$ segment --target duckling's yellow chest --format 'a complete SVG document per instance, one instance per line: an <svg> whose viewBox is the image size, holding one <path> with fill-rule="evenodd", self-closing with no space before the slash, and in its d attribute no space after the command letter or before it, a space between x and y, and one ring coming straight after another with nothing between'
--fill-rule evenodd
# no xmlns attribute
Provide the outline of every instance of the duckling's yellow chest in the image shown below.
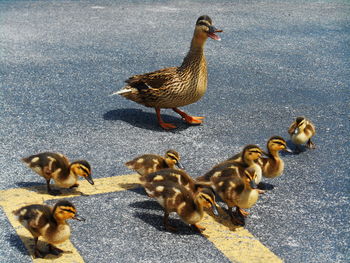
<svg viewBox="0 0 350 263"><path fill-rule="evenodd" d="M310 137L311 136L306 135L306 133L302 132L297 133L299 134L293 134L291 140L292 138L292 142L296 144L303 144L307 142Z"/></svg>
<svg viewBox="0 0 350 263"><path fill-rule="evenodd" d="M244 190L239 196L236 201L236 205L241 208L249 208L251 207L257 202L259 195L258 191L255 189L251 190Z"/></svg>
<svg viewBox="0 0 350 263"><path fill-rule="evenodd" d="M42 229L41 234L42 232L42 237L49 243L54 244L58 244L63 242L70 238L70 228L68 224L60 224L55 227L53 227L48 224Z"/></svg>
<svg viewBox="0 0 350 263"><path fill-rule="evenodd" d="M265 162L266 163L263 168L263 176L269 178L274 178L281 175L283 172L284 168L284 164L283 160L279 159L275 159L277 160Z"/></svg>
<svg viewBox="0 0 350 263"><path fill-rule="evenodd" d="M55 182L59 187L68 188L75 184L77 184L76 183L78 179L76 175L71 173L68 177L64 178L56 177L53 178Z"/></svg>
<svg viewBox="0 0 350 263"><path fill-rule="evenodd" d="M260 165L256 163L253 163L252 166L254 169L256 174L255 183L258 184L261 182L262 176L262 170Z"/></svg>

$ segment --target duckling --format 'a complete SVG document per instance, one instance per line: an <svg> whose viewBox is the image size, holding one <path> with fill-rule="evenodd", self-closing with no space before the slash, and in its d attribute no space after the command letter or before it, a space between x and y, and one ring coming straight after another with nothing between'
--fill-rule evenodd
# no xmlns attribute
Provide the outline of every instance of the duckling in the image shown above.
<svg viewBox="0 0 350 263"><path fill-rule="evenodd" d="M258 160L258 162L262 169L262 175L265 177L270 178L274 178L279 176L283 173L284 167L284 161L280 158L279 153L279 151L283 150L288 152L292 152L287 146L286 142L282 137L278 136L273 136L268 140L267 145L268 152L267 154L265 153L267 157L263 157Z"/></svg>
<svg viewBox="0 0 350 263"><path fill-rule="evenodd" d="M242 152L237 154L226 160L227 161L232 162L239 163L244 167L249 167L254 168L254 169L256 173L255 182L257 185L261 182L262 176L262 170L260 166L257 162L265 152L259 147L256 145L247 145L243 148Z"/></svg>
<svg viewBox="0 0 350 263"><path fill-rule="evenodd" d="M164 169L162 169L158 171L156 171L141 177L140 181L144 183L161 182L166 182L164 181L177 183L183 186L188 190L194 192L198 186L196 186L196 181L189 175L183 170L168 168Z"/></svg>
<svg viewBox="0 0 350 263"><path fill-rule="evenodd" d="M296 119L291 125L288 130L289 135L290 134L292 142L297 145L297 153L301 152L300 146L298 146L306 143L306 146L311 149L315 149L316 145L311 141L311 138L315 135L316 131L314 124L309 120L304 117L297 117Z"/></svg>
<svg viewBox="0 0 350 263"><path fill-rule="evenodd" d="M85 221L85 219L77 215L76 209L71 202L64 200L59 200L53 208L46 205L37 204L25 206L14 211L13 214L18 217L19 222L34 236L34 256L37 258L43 258L48 254L58 255L65 251L53 246L56 244L62 243L69 239L70 235L70 227L66 220L73 219L80 221ZM37 245L39 237L42 237L48 244L49 252L47 253L40 250Z"/></svg>
<svg viewBox="0 0 350 263"><path fill-rule="evenodd" d="M85 178L91 185L95 184L91 176L91 169L90 165L87 161L83 160L75 161L70 163L67 157L60 153L44 152L37 154L21 159L30 168L41 176L45 178L47 186L47 190L49 194L53 195L57 195L61 193L60 191L51 189L50 184L50 180L53 179L58 186L65 188L69 188L78 187L79 185L77 182L78 176Z"/></svg>
<svg viewBox="0 0 350 263"><path fill-rule="evenodd" d="M137 157L132 160L125 163L125 165L129 168L134 170L139 173L141 177L147 175L147 174L155 172L161 169L169 168L173 168L176 166L181 169L183 169L183 167L180 162L180 157L179 153L174 150L168 150L165 155L164 157L158 155L152 154L145 154Z"/></svg>
<svg viewBox="0 0 350 263"><path fill-rule="evenodd" d="M199 233L206 229L197 223L201 221L204 215L203 208L211 208L215 216L218 215L215 200L215 195L211 188L201 187L201 185L196 185L196 192L190 191L183 186L177 183L169 181L159 181L157 182L145 183L144 187L149 196L155 198L164 209L164 214L163 223L166 230L171 231L178 231L175 227L169 225L168 219L171 212L174 212L178 214L182 221L194 227Z"/></svg>
<svg viewBox="0 0 350 263"><path fill-rule="evenodd" d="M242 209L250 208L257 202L259 195L259 191L255 182L256 176L256 170L252 167L247 167L243 164L239 162L227 162L220 165L221 166L216 166L210 171L203 176L197 178L198 183L211 181L211 185L214 190L228 206L228 211L232 221L235 224L243 226L245 223L243 218L250 214ZM235 213L233 213L233 207L237 207Z"/></svg>
<svg viewBox="0 0 350 263"><path fill-rule="evenodd" d="M177 113L189 124L201 124L203 117L199 117L191 116L177 108L196 102L205 94L207 87L207 68L206 59L204 53L204 46L207 39L209 37L215 40L220 40L219 36L214 33L223 32L212 25L212 19L206 15L198 17L195 27L190 49L181 66L179 67L171 67L140 75L135 75L126 80L127 85L122 89L112 94L113 95L117 94L142 105L149 107L155 108L156 113L159 125L164 129L172 129L177 127L172 124L164 122L161 117L160 108L171 108Z"/></svg>

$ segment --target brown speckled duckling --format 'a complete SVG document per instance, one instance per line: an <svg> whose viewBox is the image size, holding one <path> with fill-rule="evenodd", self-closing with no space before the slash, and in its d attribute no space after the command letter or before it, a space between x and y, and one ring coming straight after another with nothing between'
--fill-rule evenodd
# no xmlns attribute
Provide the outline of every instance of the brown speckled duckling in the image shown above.
<svg viewBox="0 0 350 263"><path fill-rule="evenodd" d="M292 142L297 145L297 152L298 154L301 150L299 145L305 144L306 142L306 146L310 149L314 149L316 148L315 144L311 141L311 139L316 133L315 125L309 120L304 117L297 117L296 119L291 125L288 130L289 135L290 134Z"/></svg>
<svg viewBox="0 0 350 263"><path fill-rule="evenodd" d="M181 170L183 167L180 162L180 156L178 152L174 150L168 150L165 155L164 157L158 155L152 154L145 154L137 157L132 160L125 163L126 166L131 169L136 171L137 172L141 175L141 177L159 170L167 168L175 168L175 166L179 167Z"/></svg>
<svg viewBox="0 0 350 263"><path fill-rule="evenodd" d="M29 168L30 168L41 176L45 178L47 185L47 189L49 194L56 195L61 193L57 190L52 190L50 186L50 180L53 179L58 186L64 188L71 188L79 186L78 182L78 176L80 176L87 180L90 184L94 184L93 180L91 176L91 168L88 162L84 160L75 161L70 163L67 157L60 153L46 152L36 154L22 159L23 162L27 164Z"/></svg>
<svg viewBox="0 0 350 263"><path fill-rule="evenodd" d="M202 220L204 214L203 207L211 208L214 214L218 216L218 212L216 208L215 195L211 188L206 187L202 188L201 185L196 185L196 189L195 192L190 191L180 184L168 181L160 181L158 182L145 183L144 188L149 196L155 198L164 209L164 220L163 218L164 227L169 231L177 231L175 227L169 225L168 220L169 215L172 211L178 214L182 221L194 227L197 231L201 232L206 229L197 223Z"/></svg>
<svg viewBox="0 0 350 263"><path fill-rule="evenodd" d="M59 244L64 242L70 238L70 227L66 221L66 220L71 219L82 221L86 220L77 215L76 209L72 203L66 200L62 200L57 202L53 208L49 206L38 204L25 206L13 212L20 222L34 237L34 256L38 258L42 258L49 254L59 255L64 251L54 246L55 244ZM42 237L49 245L49 252L42 252L37 246L39 237Z"/></svg>

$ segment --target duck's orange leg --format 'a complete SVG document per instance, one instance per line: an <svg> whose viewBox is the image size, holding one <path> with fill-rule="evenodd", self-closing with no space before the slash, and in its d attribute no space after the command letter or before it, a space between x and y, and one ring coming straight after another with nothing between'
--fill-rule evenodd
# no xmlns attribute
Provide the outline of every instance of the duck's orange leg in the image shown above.
<svg viewBox="0 0 350 263"><path fill-rule="evenodd" d="M158 122L159 124L162 128L167 130L168 129L172 129L176 128L176 126L172 124L168 123L165 123L162 119L160 113L160 108L155 108L156 113Z"/></svg>
<svg viewBox="0 0 350 263"><path fill-rule="evenodd" d="M201 124L203 119L205 118L203 117L201 117L191 116L182 111L177 108L173 108L174 111L180 115L181 115L184 120L189 124Z"/></svg>

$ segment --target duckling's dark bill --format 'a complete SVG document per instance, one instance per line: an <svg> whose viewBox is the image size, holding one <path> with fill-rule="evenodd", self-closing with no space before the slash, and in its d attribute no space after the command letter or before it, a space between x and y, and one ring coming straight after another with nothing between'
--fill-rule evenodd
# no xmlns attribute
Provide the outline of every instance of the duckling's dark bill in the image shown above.
<svg viewBox="0 0 350 263"><path fill-rule="evenodd" d="M91 176L92 175L89 175L84 178L92 185L94 185L94 182Z"/></svg>
<svg viewBox="0 0 350 263"><path fill-rule="evenodd" d="M72 217L72 219L80 221L86 221L85 218L82 217L78 215L74 215L76 216Z"/></svg>
<svg viewBox="0 0 350 263"><path fill-rule="evenodd" d="M215 204L213 204L212 207L212 211L215 216L219 216L219 213Z"/></svg>

